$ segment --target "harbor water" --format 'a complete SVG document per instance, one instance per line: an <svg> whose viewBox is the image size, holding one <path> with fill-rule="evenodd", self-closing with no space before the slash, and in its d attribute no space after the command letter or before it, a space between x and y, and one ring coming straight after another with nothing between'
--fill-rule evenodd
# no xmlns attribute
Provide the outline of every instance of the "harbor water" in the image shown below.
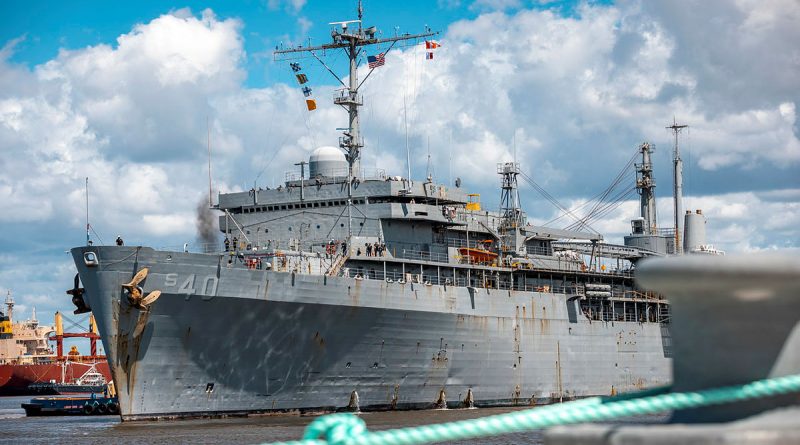
<svg viewBox="0 0 800 445"><path fill-rule="evenodd" d="M0 444L82 444L173 444L177 443L210 444L226 443L253 444L300 439L306 425L312 420L313 416L292 416L288 415L221 419L203 419L155 422L133 422L121 423L118 416L26 417L20 405L31 397L1 397L0 402ZM362 417L371 431L468 419L509 412L509 408L488 408L484 409L408 411L361 413ZM541 444L543 434L539 431L528 432L452 443L471 444ZM662 422L667 416L660 415L628 420L652 422Z"/></svg>

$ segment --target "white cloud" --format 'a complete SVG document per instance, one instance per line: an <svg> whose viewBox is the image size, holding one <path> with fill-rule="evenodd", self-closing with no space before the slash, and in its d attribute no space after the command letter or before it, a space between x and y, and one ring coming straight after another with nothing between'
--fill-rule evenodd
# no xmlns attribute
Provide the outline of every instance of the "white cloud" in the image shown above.
<svg viewBox="0 0 800 445"><path fill-rule="evenodd" d="M266 2L268 9L275 11L276 10L283 9L291 13L297 13L306 5L306 0L267 0Z"/></svg>
<svg viewBox="0 0 800 445"><path fill-rule="evenodd" d="M517 8L523 6L519 0L476 0L468 7L472 10L482 11L503 10Z"/></svg>

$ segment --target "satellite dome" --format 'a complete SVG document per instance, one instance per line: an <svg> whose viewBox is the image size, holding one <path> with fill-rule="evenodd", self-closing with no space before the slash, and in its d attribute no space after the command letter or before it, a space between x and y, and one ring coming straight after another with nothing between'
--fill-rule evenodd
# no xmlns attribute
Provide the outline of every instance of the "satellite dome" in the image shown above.
<svg viewBox="0 0 800 445"><path fill-rule="evenodd" d="M334 177L335 176L346 176L348 167L347 161L343 152L338 148L331 146L323 146L314 150L309 157L309 173L311 178L318 176Z"/></svg>

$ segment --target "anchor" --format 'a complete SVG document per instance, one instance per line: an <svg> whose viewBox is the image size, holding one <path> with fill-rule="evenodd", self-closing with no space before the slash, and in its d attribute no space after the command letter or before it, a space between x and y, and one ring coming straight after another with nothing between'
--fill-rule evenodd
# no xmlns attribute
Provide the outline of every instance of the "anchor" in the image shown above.
<svg viewBox="0 0 800 445"><path fill-rule="evenodd" d="M127 293L128 300L131 305L142 310L147 310L149 306L159 298L161 294L161 290L155 290L143 297L143 290L139 285L147 276L149 272L149 268L145 267L136 273L129 283L123 284L122 287Z"/></svg>
<svg viewBox="0 0 800 445"><path fill-rule="evenodd" d="M91 307L87 305L83 297L84 292L85 294L85 289L80 287L80 279L79 274L76 273L74 280L74 285L73 289L67 290L66 293L72 296L72 302L77 308L72 312L77 315L78 314L86 313L91 311Z"/></svg>

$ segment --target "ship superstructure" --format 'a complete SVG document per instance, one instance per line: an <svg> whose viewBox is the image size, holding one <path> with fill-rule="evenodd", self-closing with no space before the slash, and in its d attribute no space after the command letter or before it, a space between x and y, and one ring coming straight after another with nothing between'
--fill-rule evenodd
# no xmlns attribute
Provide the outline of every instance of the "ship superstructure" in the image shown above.
<svg viewBox="0 0 800 445"><path fill-rule="evenodd" d="M337 22L329 45L277 51L282 57L308 52L318 59L325 51L344 50L349 57L349 80L333 101L348 111L348 125L337 147L319 147L280 187L219 194L217 206L224 243L203 253L165 251L139 246L83 246L71 250L84 288L76 282L71 294L80 311L92 309L109 358L124 420L282 411L414 408L535 404L628 391L670 382L669 304L658 295L637 288L631 276L637 260L664 253L659 246L608 244L599 233L530 225L521 207L517 179L522 170L516 162L499 163L501 208L496 211L482 208L479 196L451 186L361 169L359 161L364 142L359 130L357 60L363 47L427 38L432 32L381 39L373 28L361 28L361 8L357 22ZM643 235L654 236L655 205L642 197ZM642 166L639 187L646 194L648 177ZM649 164L649 151L643 148L644 164Z"/></svg>
<svg viewBox="0 0 800 445"><path fill-rule="evenodd" d="M42 325L36 317L36 312L34 308L30 319L14 322L13 315L13 310L15 303L10 291L8 291L5 301L6 310L4 314L0 311L0 365L11 363L30 364L35 363L43 358L48 358L54 355L54 351L50 347L47 341L48 335L54 332L54 326Z"/></svg>

